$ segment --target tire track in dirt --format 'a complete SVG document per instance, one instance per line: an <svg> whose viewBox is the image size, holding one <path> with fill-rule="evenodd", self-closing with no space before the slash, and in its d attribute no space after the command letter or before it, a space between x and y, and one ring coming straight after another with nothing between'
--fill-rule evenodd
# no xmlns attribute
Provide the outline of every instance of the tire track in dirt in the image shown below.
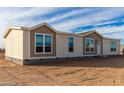
<svg viewBox="0 0 124 93"><path fill-rule="evenodd" d="M55 76L61 76L66 75L70 75L78 73L84 70L85 69L77 69L79 70L67 71L69 72L55 74Z"/></svg>
<svg viewBox="0 0 124 93"><path fill-rule="evenodd" d="M85 85L83 84L88 85L101 85L101 83L105 83L109 81L110 84L110 81L112 85L115 85L116 81L114 80L109 80L110 78L110 76L106 76L100 75L98 73L96 74L95 74L91 76L83 78L81 81L81 78L79 82L81 86L82 85Z"/></svg>
<svg viewBox="0 0 124 93"><path fill-rule="evenodd" d="M61 69L63 68L56 67L54 68L44 69L47 70L51 70L49 71L54 70Z"/></svg>
<svg viewBox="0 0 124 93"><path fill-rule="evenodd" d="M91 78L86 78L80 81L81 82L92 80L99 78L100 77L93 77Z"/></svg>
<svg viewBox="0 0 124 93"><path fill-rule="evenodd" d="M50 80L55 81L55 80L48 75L43 72L40 72L40 74L41 74L46 78Z"/></svg>
<svg viewBox="0 0 124 93"><path fill-rule="evenodd" d="M66 84L62 81L57 79L57 78L54 77L54 75L46 74L46 73L42 71L38 71L38 73L39 73L45 77L47 79L53 82L54 83L62 85L68 85ZM55 78L55 79L54 80L54 78Z"/></svg>
<svg viewBox="0 0 124 93"><path fill-rule="evenodd" d="M23 85L27 85L25 83L21 81L21 78L18 78L14 73L13 75L10 71L6 71L6 74L8 78L9 76L9 81L7 80L3 81L5 82L0 82L0 85L7 86L9 85L10 86Z"/></svg>

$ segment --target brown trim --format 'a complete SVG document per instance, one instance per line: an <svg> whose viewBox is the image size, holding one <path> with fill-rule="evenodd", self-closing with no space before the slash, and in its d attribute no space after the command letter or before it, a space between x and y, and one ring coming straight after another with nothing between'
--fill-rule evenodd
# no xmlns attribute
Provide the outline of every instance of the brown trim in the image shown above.
<svg viewBox="0 0 124 93"><path fill-rule="evenodd" d="M85 32L83 33L79 33L78 35L86 36L91 34L94 33L96 34L103 39L104 37L96 31L94 30L92 31Z"/></svg>
<svg viewBox="0 0 124 93"><path fill-rule="evenodd" d="M52 56L56 56L56 33L53 31L48 27L44 25L45 26L42 26L38 28L34 29L30 31L30 57L44 57L48 56L48 57ZM49 34L52 35L52 53L48 54L41 54L43 53L36 54L35 51L35 33Z"/></svg>
<svg viewBox="0 0 124 93"><path fill-rule="evenodd" d="M99 36L99 35L94 32L94 33L89 34L83 37L83 55L86 55L97 54L97 42L100 42L101 44L101 55L103 52L103 38ZM95 41L95 52L93 53L86 53L85 48L86 48L85 45L85 39L87 38L93 38Z"/></svg>

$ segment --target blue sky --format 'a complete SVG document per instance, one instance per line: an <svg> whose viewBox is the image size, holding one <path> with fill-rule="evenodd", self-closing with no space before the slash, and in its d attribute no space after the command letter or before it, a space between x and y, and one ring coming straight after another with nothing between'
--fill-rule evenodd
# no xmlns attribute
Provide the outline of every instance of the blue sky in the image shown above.
<svg viewBox="0 0 124 93"><path fill-rule="evenodd" d="M55 7L49 8L45 7L39 8L30 8L32 7L27 8L23 7L24 8L0 8L0 47L4 47L4 44L3 35L6 30L7 27L10 26L26 26L30 27L36 25L40 23L45 22L49 23L52 27L59 31L70 32L77 33L84 32L92 30L96 30L104 36L106 37L117 38L121 39L121 44L124 44L124 8L119 8L113 7L115 8L93 7L95 8L91 7L65 7L59 8Z"/></svg>

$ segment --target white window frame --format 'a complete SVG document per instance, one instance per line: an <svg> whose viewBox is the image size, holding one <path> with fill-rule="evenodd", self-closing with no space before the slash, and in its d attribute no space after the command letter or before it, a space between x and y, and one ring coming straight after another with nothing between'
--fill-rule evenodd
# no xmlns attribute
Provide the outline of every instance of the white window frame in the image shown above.
<svg viewBox="0 0 124 93"><path fill-rule="evenodd" d="M92 51L87 52L86 49L86 43L87 39L92 39L94 42L95 43L95 39L93 38L85 38L85 53L95 53L95 44L94 45L94 50Z"/></svg>
<svg viewBox="0 0 124 93"><path fill-rule="evenodd" d="M53 39L53 38L52 34L39 33L35 33L35 40L34 45L35 49L34 47L34 53L37 54L52 54L53 52L53 41L52 43ZM42 35L43 35L43 52L36 52L36 36L37 34ZM45 35L51 36L51 52L45 52Z"/></svg>
<svg viewBox="0 0 124 93"><path fill-rule="evenodd" d="M67 43L68 47L68 51L69 53L73 53L74 51L74 44L75 46L74 41L74 36L68 36L67 40L68 38L68 45ZM69 38L72 37L73 39L73 51L71 52L69 52Z"/></svg>

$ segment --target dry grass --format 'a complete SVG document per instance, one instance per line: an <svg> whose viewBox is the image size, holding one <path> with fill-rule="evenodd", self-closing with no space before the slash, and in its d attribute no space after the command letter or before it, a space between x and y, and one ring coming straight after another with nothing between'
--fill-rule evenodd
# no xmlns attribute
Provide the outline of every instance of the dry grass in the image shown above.
<svg viewBox="0 0 124 93"><path fill-rule="evenodd" d="M124 85L124 56L118 56L106 58L96 58L84 59L80 59L76 61L66 61L43 63L38 66L21 66L13 64L4 60L4 54L2 53L0 53L0 85L74 85L72 86L77 85L75 86L82 85Z"/></svg>

